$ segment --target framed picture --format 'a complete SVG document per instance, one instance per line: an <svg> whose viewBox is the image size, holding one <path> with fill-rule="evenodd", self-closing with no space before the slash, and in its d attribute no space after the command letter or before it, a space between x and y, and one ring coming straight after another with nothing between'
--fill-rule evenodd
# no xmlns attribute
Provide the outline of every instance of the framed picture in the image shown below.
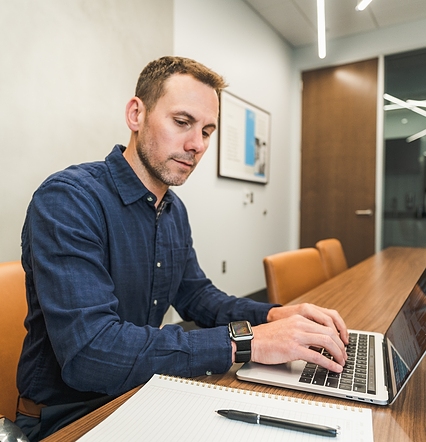
<svg viewBox="0 0 426 442"><path fill-rule="evenodd" d="M237 97L226 91L222 91L220 102L219 133L219 145L218 176L265 184L268 183L270 150L270 114L263 110Z"/></svg>

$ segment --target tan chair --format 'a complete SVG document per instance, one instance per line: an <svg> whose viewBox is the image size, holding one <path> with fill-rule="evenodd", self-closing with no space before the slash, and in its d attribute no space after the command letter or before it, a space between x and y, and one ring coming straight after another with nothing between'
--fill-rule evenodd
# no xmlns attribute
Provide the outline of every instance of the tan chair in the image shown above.
<svg viewBox="0 0 426 442"><path fill-rule="evenodd" d="M0 263L0 415L3 415L13 421L15 421L18 396L18 391L16 385L16 376L18 363L26 330L24 327L24 320L28 310L27 306L25 290L25 275L20 261Z"/></svg>
<svg viewBox="0 0 426 442"><path fill-rule="evenodd" d="M319 251L324 268L326 274L328 279L334 277L348 268L346 257L341 243L338 239L334 238L326 239L317 242L315 246Z"/></svg>
<svg viewBox="0 0 426 442"><path fill-rule="evenodd" d="M274 303L285 304L314 288L327 280L317 248L302 248L297 250L283 252L265 257L263 261L269 302Z"/></svg>

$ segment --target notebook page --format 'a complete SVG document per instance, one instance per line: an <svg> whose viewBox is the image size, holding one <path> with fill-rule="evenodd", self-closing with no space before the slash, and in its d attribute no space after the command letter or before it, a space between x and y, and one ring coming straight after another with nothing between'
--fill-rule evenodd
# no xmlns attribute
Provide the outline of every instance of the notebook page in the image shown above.
<svg viewBox="0 0 426 442"><path fill-rule="evenodd" d="M298 441L308 442L325 441L324 437L290 430L246 423L230 420L218 415L215 411L219 409L235 409L300 421L335 427L340 426L341 434L331 440L350 442L373 442L372 414L370 409L350 406L346 407L318 402L304 401L284 396L270 395L244 390L233 389L185 379L155 375L148 383L110 416L80 439L79 442L96 441L110 442L121 440L212 442L231 440L245 442L264 440L269 442Z"/></svg>

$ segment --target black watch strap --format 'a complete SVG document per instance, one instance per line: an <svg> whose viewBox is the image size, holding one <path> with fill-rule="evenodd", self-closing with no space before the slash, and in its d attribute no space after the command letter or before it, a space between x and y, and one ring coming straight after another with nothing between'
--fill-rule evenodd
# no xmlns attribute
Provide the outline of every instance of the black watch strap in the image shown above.
<svg viewBox="0 0 426 442"><path fill-rule="evenodd" d="M237 349L235 355L235 362L238 363L245 362L249 362L251 358L251 340L245 340L243 341L234 341L236 345Z"/></svg>

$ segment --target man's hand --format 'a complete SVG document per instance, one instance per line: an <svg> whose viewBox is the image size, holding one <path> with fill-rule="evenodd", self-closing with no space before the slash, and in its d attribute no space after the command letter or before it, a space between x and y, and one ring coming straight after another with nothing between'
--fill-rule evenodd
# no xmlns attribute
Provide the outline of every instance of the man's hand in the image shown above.
<svg viewBox="0 0 426 442"><path fill-rule="evenodd" d="M301 304L297 305L272 308L267 316L268 323L253 327L254 338L252 342L252 361L267 364L278 364L299 359L318 364L332 371L341 372L347 358L345 347L348 342L348 333L344 321L336 311L323 308L310 304ZM324 347L333 357L333 361L310 349L310 346L320 348Z"/></svg>
<svg viewBox="0 0 426 442"><path fill-rule="evenodd" d="M296 305L276 307L270 310L267 317L267 322L272 322L276 320L288 318L295 314L299 314L320 324L334 328L339 333L342 340L346 345L349 343L349 335L345 323L337 311L320 307L307 303L296 304Z"/></svg>

